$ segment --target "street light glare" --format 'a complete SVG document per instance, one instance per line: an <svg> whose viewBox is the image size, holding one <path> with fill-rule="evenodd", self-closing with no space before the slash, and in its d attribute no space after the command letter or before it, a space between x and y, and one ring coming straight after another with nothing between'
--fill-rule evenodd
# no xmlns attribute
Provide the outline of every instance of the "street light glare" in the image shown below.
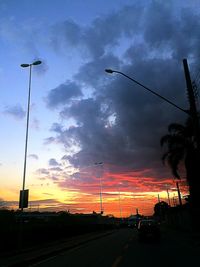
<svg viewBox="0 0 200 267"><path fill-rule="evenodd" d="M22 64L19 66L24 67L29 67L31 65L29 64Z"/></svg>
<svg viewBox="0 0 200 267"><path fill-rule="evenodd" d="M32 65L40 65L42 62L38 60L38 61L33 62Z"/></svg>
<svg viewBox="0 0 200 267"><path fill-rule="evenodd" d="M112 74L114 71L111 69L105 69L105 72Z"/></svg>

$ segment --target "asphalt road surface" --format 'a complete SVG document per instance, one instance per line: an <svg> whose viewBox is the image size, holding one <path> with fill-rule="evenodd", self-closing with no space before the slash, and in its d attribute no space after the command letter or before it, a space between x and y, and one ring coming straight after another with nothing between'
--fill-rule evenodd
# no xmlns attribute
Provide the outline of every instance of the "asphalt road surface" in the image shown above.
<svg viewBox="0 0 200 267"><path fill-rule="evenodd" d="M149 266L176 266L185 267L200 266L200 244L197 240L193 240L189 237L175 232L164 232L160 241L156 242L152 240L148 240L141 242L138 239L136 229L121 229L111 234L96 240L93 240L87 243L72 249L59 253L55 256L46 259L30 266L41 267L116 267L130 267L134 266L138 267Z"/></svg>

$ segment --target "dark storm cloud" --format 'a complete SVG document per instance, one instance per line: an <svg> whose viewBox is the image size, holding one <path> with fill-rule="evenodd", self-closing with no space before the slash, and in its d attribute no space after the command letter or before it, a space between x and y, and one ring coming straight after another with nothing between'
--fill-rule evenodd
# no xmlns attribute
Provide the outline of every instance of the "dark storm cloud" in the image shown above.
<svg viewBox="0 0 200 267"><path fill-rule="evenodd" d="M136 6L129 6L124 8L120 11L118 13L114 13L109 16L103 17L98 17L94 20L92 24L88 26L83 26L79 25L74 21L69 19L62 23L57 24L52 27L51 44L56 50L61 48L65 53L68 47L70 52L73 49L79 49L79 50L84 58L88 57L97 58L103 56L107 49L111 48L118 45L119 38L123 36L131 36L134 34L139 32L141 27L141 19L144 9L141 5Z"/></svg>
<svg viewBox="0 0 200 267"><path fill-rule="evenodd" d="M51 35L50 42L53 47L57 50L57 49L61 49L63 47L64 49L69 46L72 47L76 47L79 45L82 33L81 32L81 28L77 23L72 20L68 20L62 23L59 23L53 26L51 30Z"/></svg>
<svg viewBox="0 0 200 267"><path fill-rule="evenodd" d="M52 157L49 161L49 165L52 166L59 166L60 164L53 158Z"/></svg>
<svg viewBox="0 0 200 267"><path fill-rule="evenodd" d="M55 131L54 141L62 143L68 152L70 146L75 145L79 147L78 152L63 157L76 167L87 166L97 161L108 163L112 172L116 171L116 166L125 172L138 171L149 177L165 178L170 176L168 170L163 167L160 159L162 154L159 142L160 138L166 133L168 124L172 122L183 122L186 118L185 114L124 77L117 74L110 76L104 72L105 68L110 67L122 71L183 108L188 108L182 62L183 57L193 57L192 64L198 58L200 33L199 28L200 16L190 9L183 9L172 1L165 3L158 1L153 1L148 4L133 5L109 16L98 18L89 26L82 27L76 24L69 26L66 21L67 38L62 42L63 46L72 44L79 35L80 41L77 47L82 45L92 56L86 60L74 77L78 84L77 91L81 92L81 87L92 88L94 92L93 96L81 98L67 103L63 99L69 100L73 91L77 97L76 91L71 90L69 95L58 86L58 90L50 91L47 99L50 107L54 107L58 104L68 104L61 109L60 114L63 120L73 119L77 122L76 126L66 128L57 123L52 127ZM117 49L125 51L122 56L118 54Z"/></svg>
<svg viewBox="0 0 200 267"><path fill-rule="evenodd" d="M5 114L9 115L15 118L16 119L20 120L24 118L26 114L26 113L20 105L17 105L13 106L9 106L5 107L4 111L4 115Z"/></svg>
<svg viewBox="0 0 200 267"><path fill-rule="evenodd" d="M103 56L106 50L107 49L111 48L111 51L113 46L117 46L119 42L119 38L126 36L131 36L136 33L140 31L140 22L139 17L142 16L143 11L142 7L129 6L124 8L119 12L106 17L100 18L100 17L94 20L93 24L84 31L83 41L93 57L96 58Z"/></svg>
<svg viewBox="0 0 200 267"><path fill-rule="evenodd" d="M53 124L50 130L58 133L62 132L62 126L58 123L53 123Z"/></svg>
<svg viewBox="0 0 200 267"><path fill-rule="evenodd" d="M37 160L40 158L35 154L29 154L29 156L27 157Z"/></svg>
<svg viewBox="0 0 200 267"><path fill-rule="evenodd" d="M44 144L47 145L51 144L56 142L56 138L52 137L49 137L44 139Z"/></svg>
<svg viewBox="0 0 200 267"><path fill-rule="evenodd" d="M103 83L101 82L105 80L105 75L103 71L106 65L107 66L114 67L116 68L120 66L120 61L117 57L110 53L106 55L94 60L92 60L85 64L80 67L79 71L74 77L77 81L82 82L92 87L92 88L96 88L98 86L96 85L100 85Z"/></svg>
<svg viewBox="0 0 200 267"><path fill-rule="evenodd" d="M144 36L144 40L148 43L150 47L163 50L167 50L172 53L173 57L179 60L188 55L193 54L197 52L199 54L198 50L199 46L199 41L200 35L199 28L200 24L199 19L199 14L195 12L199 12L199 9L194 10L189 7L181 9L179 8L180 12L179 12L172 8L173 6L172 1L163 3L163 1L152 1L152 3L147 10L145 19L149 22L145 24ZM182 5L179 2L179 7Z"/></svg>
<svg viewBox="0 0 200 267"><path fill-rule="evenodd" d="M68 81L64 84L59 85L57 88L51 90L46 100L49 107L54 108L61 105L67 104L69 100L75 97L75 98L82 95L81 91L78 85L74 82L73 82Z"/></svg>

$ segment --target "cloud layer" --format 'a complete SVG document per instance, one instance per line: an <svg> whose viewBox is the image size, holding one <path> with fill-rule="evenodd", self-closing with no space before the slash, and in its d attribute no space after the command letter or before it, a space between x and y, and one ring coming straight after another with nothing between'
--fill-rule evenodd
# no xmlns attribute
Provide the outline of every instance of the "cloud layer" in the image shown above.
<svg viewBox="0 0 200 267"><path fill-rule="evenodd" d="M3 112L8 115L11 116L16 119L19 120L23 119L25 117L26 113L21 106L22 105L16 105L14 106L7 106L5 107Z"/></svg>
<svg viewBox="0 0 200 267"><path fill-rule="evenodd" d="M71 20L52 26L51 39L52 48L58 50L74 51L82 57L82 63L77 73L65 84L61 84L49 91L46 100L48 108L59 109L62 124L55 122L52 126L51 130L54 134L47 140L62 144L67 152L62 158L73 166L80 169L92 165L98 161L103 161L110 174L107 178L111 182L113 177L120 173L122 181L130 186L130 179L134 182L134 178L145 178L163 180L170 178L170 173L167 168L163 166L160 159L162 154L159 142L161 137L166 133L168 124L172 122L183 122L186 118L185 114L145 90L119 74L109 76L104 72L104 68L112 68L121 71L162 95L183 108L188 108L182 62L182 58L190 58L190 63L194 65L199 56L199 22L200 14L189 8L183 8L172 1L153 1L145 5L145 1L138 4L134 4L123 8L117 12L95 19L91 25L83 26ZM79 179L88 186L95 182L95 177L90 182L91 170L84 175L76 175L75 179ZM61 181L59 185L64 188L67 180ZM65 122L70 120L74 123L66 126ZM120 181L116 179L115 184Z"/></svg>

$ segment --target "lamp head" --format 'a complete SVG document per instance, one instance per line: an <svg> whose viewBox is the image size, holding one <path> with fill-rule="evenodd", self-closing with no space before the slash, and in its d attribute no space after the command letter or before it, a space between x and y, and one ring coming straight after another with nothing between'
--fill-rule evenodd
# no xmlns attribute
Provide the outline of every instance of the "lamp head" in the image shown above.
<svg viewBox="0 0 200 267"><path fill-rule="evenodd" d="M40 65L42 62L39 60L34 62L33 61L32 65Z"/></svg>
<svg viewBox="0 0 200 267"><path fill-rule="evenodd" d="M20 66L24 68L27 67L31 66L29 65L31 64L21 64Z"/></svg>
<svg viewBox="0 0 200 267"><path fill-rule="evenodd" d="M105 69L105 73L106 72L110 74L112 74L114 71L111 69Z"/></svg>

